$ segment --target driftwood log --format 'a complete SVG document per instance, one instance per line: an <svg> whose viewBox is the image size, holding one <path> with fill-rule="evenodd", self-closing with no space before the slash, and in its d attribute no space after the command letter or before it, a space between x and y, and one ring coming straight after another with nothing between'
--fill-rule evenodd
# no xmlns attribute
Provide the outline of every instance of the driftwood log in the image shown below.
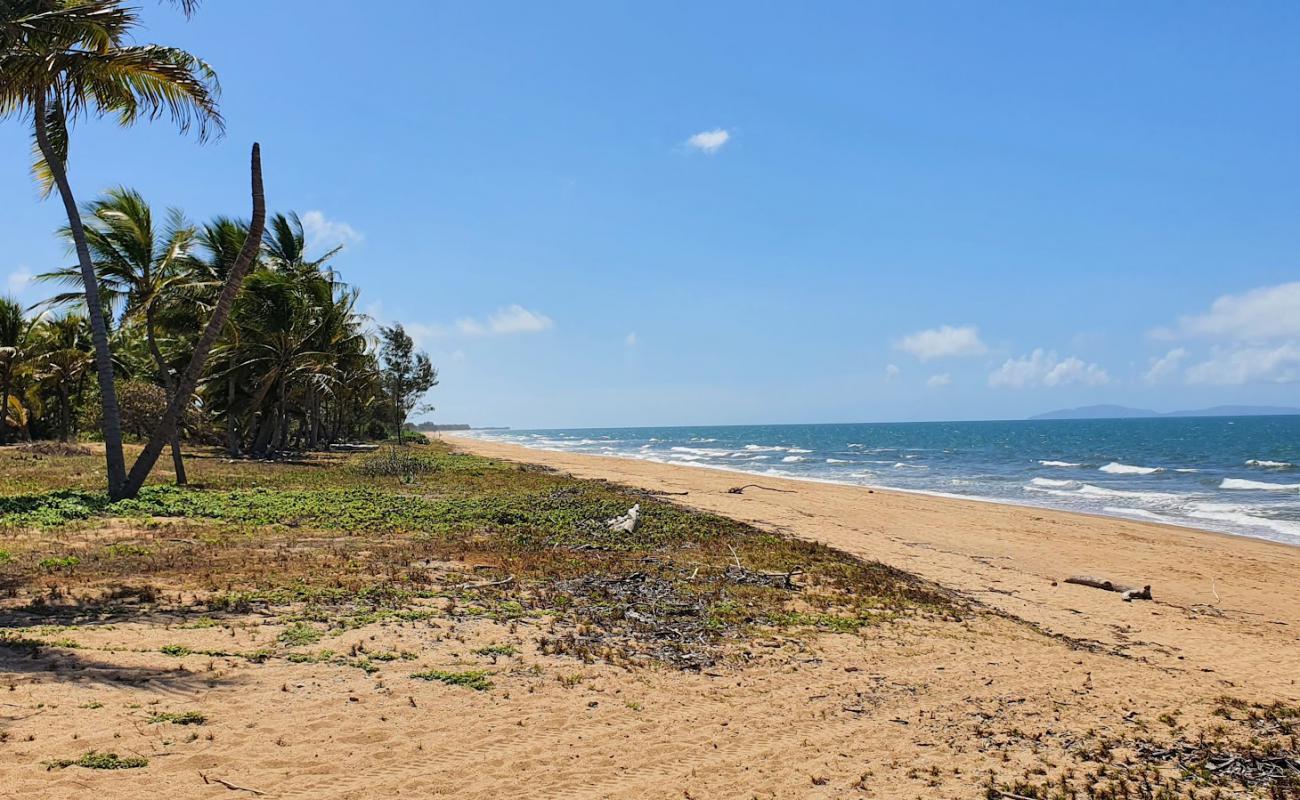
<svg viewBox="0 0 1300 800"><path fill-rule="evenodd" d="M1065 583L1080 585L1112 592L1119 593L1124 601L1131 601L1136 599L1151 600L1152 598L1150 585L1146 585L1141 588L1131 587L1119 584L1107 579L1083 575L1085 576L1072 576L1065 579Z"/></svg>

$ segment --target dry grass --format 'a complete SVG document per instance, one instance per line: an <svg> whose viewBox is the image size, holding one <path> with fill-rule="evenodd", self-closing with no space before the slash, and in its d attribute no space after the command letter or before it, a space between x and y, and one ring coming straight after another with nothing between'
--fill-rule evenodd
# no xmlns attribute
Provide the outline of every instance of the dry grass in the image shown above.
<svg viewBox="0 0 1300 800"><path fill-rule="evenodd" d="M910 614L956 619L966 612L940 589L884 565L859 561L830 548L765 532L725 518L689 510L628 489L452 452L435 443L403 454L314 455L288 462L230 461L208 451L190 457L191 488L150 485L136 500L110 504L97 484L95 459L77 455L30 460L17 451L0 452L0 475L16 477L5 485L19 490L0 497L0 588L7 627L55 621L71 625L162 613L186 617L258 610L335 629L353 628L384 615L437 613L449 617L533 618L550 620L542 644L547 651L616 662L658 661L693 669L727 658L729 646L760 628L817 628L845 632ZM610 533L600 521L620 513L640 502L644 523L634 535ZM419 461L419 474L372 469L373 464ZM768 574L798 574L793 583Z"/></svg>

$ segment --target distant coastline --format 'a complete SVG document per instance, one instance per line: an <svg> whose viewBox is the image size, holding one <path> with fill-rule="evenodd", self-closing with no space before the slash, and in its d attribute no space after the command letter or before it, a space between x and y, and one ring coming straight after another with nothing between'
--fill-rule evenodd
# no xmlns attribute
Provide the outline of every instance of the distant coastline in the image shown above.
<svg viewBox="0 0 1300 800"><path fill-rule="evenodd" d="M1225 405L1200 409L1165 412L1108 404L1102 404L1050 411L1029 417L1031 420L1133 419L1170 418L1268 416L1287 416L1300 415L1300 408L1280 406Z"/></svg>

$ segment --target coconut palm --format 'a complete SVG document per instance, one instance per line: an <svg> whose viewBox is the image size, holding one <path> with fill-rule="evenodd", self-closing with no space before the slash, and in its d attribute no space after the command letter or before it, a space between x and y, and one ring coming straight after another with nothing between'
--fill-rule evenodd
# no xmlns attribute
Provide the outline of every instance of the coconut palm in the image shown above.
<svg viewBox="0 0 1300 800"><path fill-rule="evenodd" d="M145 345L157 371L160 383L170 396L175 393L176 383L171 365L159 345L159 316L165 304L176 297L194 278L191 271L190 252L196 232L177 208L168 210L161 230L155 224L151 207L137 191L119 186L87 205L83 213L83 225L95 268L102 301L116 316L119 330L131 325L142 325ZM178 432L170 443L177 485L185 485L187 481ZM74 285L81 282L79 267L72 266L38 277ZM52 304L69 303L84 304L84 295L78 291L58 294L46 302ZM64 228L60 234L71 242L71 229Z"/></svg>
<svg viewBox="0 0 1300 800"><path fill-rule="evenodd" d="M28 349L33 323L25 318L22 307L11 298L0 297L0 443L4 442L7 436L9 419L13 417L22 426L23 409L14 392L15 379L29 355Z"/></svg>
<svg viewBox="0 0 1300 800"><path fill-rule="evenodd" d="M138 14L118 0L8 0L0 6L0 117L16 116L31 122L36 146L35 175L46 193L57 187L69 221L69 231L78 259L94 343L96 372L103 406L103 429L110 496L118 497L135 493L128 488L108 331L91 254L67 173L70 124L85 117L112 117L123 125L167 115L183 132L195 128L201 140L222 131L223 122L217 106L219 87L214 71L202 60L180 49L156 45L133 45L126 43L139 27ZM188 11L194 3L182 1Z"/></svg>

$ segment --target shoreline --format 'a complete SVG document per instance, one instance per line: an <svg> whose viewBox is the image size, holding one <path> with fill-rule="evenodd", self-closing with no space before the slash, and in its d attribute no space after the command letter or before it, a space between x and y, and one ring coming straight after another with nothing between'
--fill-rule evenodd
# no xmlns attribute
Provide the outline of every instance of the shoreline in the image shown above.
<svg viewBox="0 0 1300 800"><path fill-rule="evenodd" d="M554 448L534 447L475 436L472 432L456 431L452 432L425 432L426 436L443 438L452 442L470 441L515 448L525 452L578 456L661 465L666 467L692 469L746 476L767 480L819 484L964 502L968 502L1081 516L1096 519L1132 522L1198 534L1205 534L1266 543L1300 551L1300 540L1293 542L1225 529L1204 527L1179 521L1168 521L1146 517L1141 510L1131 510L1127 514L1065 508L1019 500L977 495L967 495L932 490L904 488L885 485L788 474L776 475L732 467L699 463L670 462L632 456L625 454L597 454Z"/></svg>
<svg viewBox="0 0 1300 800"><path fill-rule="evenodd" d="M1230 683L1300 698L1293 667L1300 657L1300 587L1293 579L1300 571L1300 548L1274 541L1141 520L780 477L763 476L761 483L786 492L751 490L740 495L727 492L742 473L613 457L540 450L464 436L442 435L453 446L478 455L556 468L582 478L602 479L643 490L675 493L666 499L832 547L911 572L1052 634L1088 643L1174 671L1209 670ZM1151 585L1155 601L1126 603L1115 594L1063 583L1066 576L1098 575L1131 585Z"/></svg>

